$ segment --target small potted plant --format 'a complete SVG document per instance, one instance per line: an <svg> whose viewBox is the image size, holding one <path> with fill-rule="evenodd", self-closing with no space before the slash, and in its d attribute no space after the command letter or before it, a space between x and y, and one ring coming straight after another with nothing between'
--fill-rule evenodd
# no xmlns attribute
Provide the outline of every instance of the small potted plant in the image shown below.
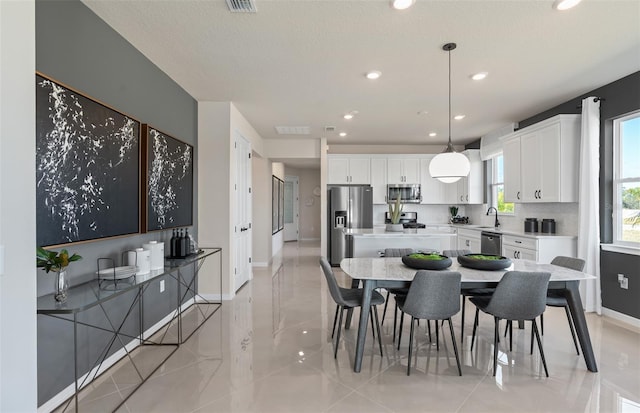
<svg viewBox="0 0 640 413"><path fill-rule="evenodd" d="M66 267L72 262L80 260L82 258L80 255L74 254L70 256L67 250L63 249L59 252L45 250L44 248L38 246L36 257L36 266L43 269L48 273L52 271L56 273L55 282L54 299L59 302L63 302L66 300L68 291L68 280L66 276Z"/></svg>
<svg viewBox="0 0 640 413"><path fill-rule="evenodd" d="M400 232L404 230L403 225L399 223L403 207L401 203L400 195L399 194L394 203L389 203L389 215L391 223L386 225L386 231L393 232Z"/></svg>

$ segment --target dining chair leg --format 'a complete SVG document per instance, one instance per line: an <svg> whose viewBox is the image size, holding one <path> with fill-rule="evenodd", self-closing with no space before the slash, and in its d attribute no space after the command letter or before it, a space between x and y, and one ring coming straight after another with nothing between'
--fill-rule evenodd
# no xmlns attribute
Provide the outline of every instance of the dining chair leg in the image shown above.
<svg viewBox="0 0 640 413"><path fill-rule="evenodd" d="M545 372L546 377L549 377L546 361L542 345L539 334L538 333L537 325L535 319L533 319L532 322L532 329L534 332L536 338L542 361Z"/></svg>
<svg viewBox="0 0 640 413"><path fill-rule="evenodd" d="M448 320L453 346L455 356L458 369L459 375L462 376L461 367L456 341L451 318L448 319Z"/></svg>
<svg viewBox="0 0 640 413"><path fill-rule="evenodd" d="M461 326L461 330L460 334L461 338L460 337L461 342L461 346L462 346L464 337L464 331L465 317L466 297L463 293L462 295L462 299Z"/></svg>
<svg viewBox="0 0 640 413"><path fill-rule="evenodd" d="M394 318L393 331L393 335L392 342L395 343L396 337L396 332L398 312L398 306L396 302L394 310Z"/></svg>
<svg viewBox="0 0 640 413"><path fill-rule="evenodd" d="M530 347L530 355L533 355L534 341L534 337L533 324L532 326L531 332Z"/></svg>
<svg viewBox="0 0 640 413"><path fill-rule="evenodd" d="M372 306L372 310L375 320L377 331L378 340L380 351L381 358L383 355L381 337L381 333L380 324L378 316L377 309L375 306Z"/></svg>
<svg viewBox="0 0 640 413"><path fill-rule="evenodd" d="M411 375L410 374L410 370L412 355L413 338L414 330L414 321L415 319L412 315L411 320L410 332L409 343L408 355L407 370L407 376Z"/></svg>
<svg viewBox="0 0 640 413"><path fill-rule="evenodd" d="M427 328L429 341L430 343L432 342L431 333L431 324L429 320L427 320Z"/></svg>
<svg viewBox="0 0 640 413"><path fill-rule="evenodd" d="M540 316L541 335L544 335L544 314L543 312Z"/></svg>
<svg viewBox="0 0 640 413"><path fill-rule="evenodd" d="M507 323L508 323L509 333L509 348L510 352L512 351L513 333L513 322L512 320L508 320Z"/></svg>
<svg viewBox="0 0 640 413"><path fill-rule="evenodd" d="M496 376L497 362L498 355L499 325L499 318L494 316L494 324L495 322L494 331L494 347L493 368L493 374L494 378Z"/></svg>
<svg viewBox="0 0 640 413"><path fill-rule="evenodd" d="M437 321L435 323L436 337L436 341L437 351L439 351L439 327Z"/></svg>
<svg viewBox="0 0 640 413"><path fill-rule="evenodd" d="M387 293L385 303L384 305L382 318L381 325L383 325L384 324L387 308L390 297L390 293L387 289Z"/></svg>
<svg viewBox="0 0 640 413"><path fill-rule="evenodd" d="M336 325L338 317L338 313L340 306L338 305L336 305L336 309L334 317L332 333L331 337L333 340L335 333Z"/></svg>
<svg viewBox="0 0 640 413"><path fill-rule="evenodd" d="M341 307L340 312L338 328L337 333L337 337L335 342L334 355L334 359L338 358L337 357L337 354L340 338L342 326L342 321L343 317L344 309L345 308Z"/></svg>
<svg viewBox="0 0 640 413"><path fill-rule="evenodd" d="M374 322L373 315L373 311L372 306L369 310L369 316L371 325L372 333L372 337L375 339L376 336Z"/></svg>
<svg viewBox="0 0 640 413"><path fill-rule="evenodd" d="M398 339L397 350L400 350L401 340L401 339L403 328L404 311L400 311L400 321Z"/></svg>
<svg viewBox="0 0 640 413"><path fill-rule="evenodd" d="M478 325L479 310L476 306L476 311L474 321L472 335L471 350L473 350L474 343L475 341L477 325Z"/></svg>
<svg viewBox="0 0 640 413"><path fill-rule="evenodd" d="M572 321L570 311L568 306L564 306L565 311L569 325L573 340L575 348L576 348L577 355L580 355L580 353L576 337L575 329Z"/></svg>

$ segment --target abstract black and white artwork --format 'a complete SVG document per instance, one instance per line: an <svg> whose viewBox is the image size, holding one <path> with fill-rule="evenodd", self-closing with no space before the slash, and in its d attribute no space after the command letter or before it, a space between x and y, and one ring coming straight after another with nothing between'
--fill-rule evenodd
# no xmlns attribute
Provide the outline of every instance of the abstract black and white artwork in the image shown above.
<svg viewBox="0 0 640 413"><path fill-rule="evenodd" d="M143 125L143 136L146 136L147 144L147 174L146 191L147 231L151 231L192 225L193 207L193 147L190 145L157 130L147 125Z"/></svg>
<svg viewBox="0 0 640 413"><path fill-rule="evenodd" d="M139 122L80 93L38 74L36 78L36 200L37 246L50 246L136 233L140 231L139 207L140 163L140 126Z"/></svg>

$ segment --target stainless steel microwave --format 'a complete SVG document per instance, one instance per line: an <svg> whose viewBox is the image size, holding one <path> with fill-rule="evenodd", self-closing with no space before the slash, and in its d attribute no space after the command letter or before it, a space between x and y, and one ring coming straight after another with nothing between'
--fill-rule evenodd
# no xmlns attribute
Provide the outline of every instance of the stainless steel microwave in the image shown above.
<svg viewBox="0 0 640 413"><path fill-rule="evenodd" d="M387 203L394 203L399 196L402 203L420 203L422 199L421 194L421 184L387 184Z"/></svg>

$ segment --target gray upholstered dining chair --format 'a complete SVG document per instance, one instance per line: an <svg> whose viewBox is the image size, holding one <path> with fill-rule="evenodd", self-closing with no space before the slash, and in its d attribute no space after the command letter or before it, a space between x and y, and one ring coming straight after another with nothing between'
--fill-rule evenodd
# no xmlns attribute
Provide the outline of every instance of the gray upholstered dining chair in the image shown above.
<svg viewBox="0 0 640 413"><path fill-rule="evenodd" d="M464 336L465 315L466 303L466 297L479 296L490 296L494 292L495 288L474 288L470 289L461 289L462 303L461 322L461 326L460 341L462 346ZM441 254L451 258L457 257L463 255L472 254L471 250L465 249L458 250L444 250Z"/></svg>
<svg viewBox="0 0 640 413"><path fill-rule="evenodd" d="M458 351L452 324L451 317L460 311L460 302L459 298L461 281L461 276L460 272L444 271L436 271L418 270L415 275L407 295L399 300L399 306L403 313L411 316L410 334L408 352L407 375L410 375L415 320L423 319L431 320L437 321L448 320L459 375L462 375Z"/></svg>
<svg viewBox="0 0 640 413"><path fill-rule="evenodd" d="M387 288L387 294L385 304L383 310L381 325L385 324L384 323L388 304L391 294L395 297L407 295L408 288ZM384 251L384 257L401 257L405 255L411 254L415 252L412 248L386 248ZM396 329L397 319L397 309L398 311L397 301L396 301L394 312L393 340L395 340Z"/></svg>
<svg viewBox="0 0 640 413"><path fill-rule="evenodd" d="M325 257L320 257L320 263L328 285L330 293L336 304L336 309L332 331L332 339L336 331L336 321L338 321L338 312L339 314L339 321L337 325L337 337L335 341L334 358L337 358L337 353L342 325L342 321L344 310L361 307L363 293L363 289L357 288L353 288L349 289L340 287L338 284L330 264ZM372 318L372 325L374 320L377 331L378 342L380 350L380 355L383 356L380 326L376 306L385 302L384 297L376 291L372 291L370 314Z"/></svg>
<svg viewBox="0 0 640 413"><path fill-rule="evenodd" d="M535 272L509 271L505 273L491 296L476 296L469 299L476 307L476 312L473 330L471 349L473 350L478 319L478 315L480 310L494 317L494 347L493 376L496 376L499 334L499 321L503 319L511 321L516 320L530 320L532 324L532 331L537 341L546 376L549 376L543 349L535 319L544 312L549 281L551 273L545 272Z"/></svg>
<svg viewBox="0 0 640 413"><path fill-rule="evenodd" d="M550 290L547 294L546 305L552 307L563 307L565 311L570 329L576 351L579 356L580 353L576 337L575 329L572 320L567 300L561 292ZM551 262L551 264L579 271L583 271L585 266L585 261L579 258L568 257L564 256L556 256ZM543 314L540 315L541 332L544 336L544 321Z"/></svg>

